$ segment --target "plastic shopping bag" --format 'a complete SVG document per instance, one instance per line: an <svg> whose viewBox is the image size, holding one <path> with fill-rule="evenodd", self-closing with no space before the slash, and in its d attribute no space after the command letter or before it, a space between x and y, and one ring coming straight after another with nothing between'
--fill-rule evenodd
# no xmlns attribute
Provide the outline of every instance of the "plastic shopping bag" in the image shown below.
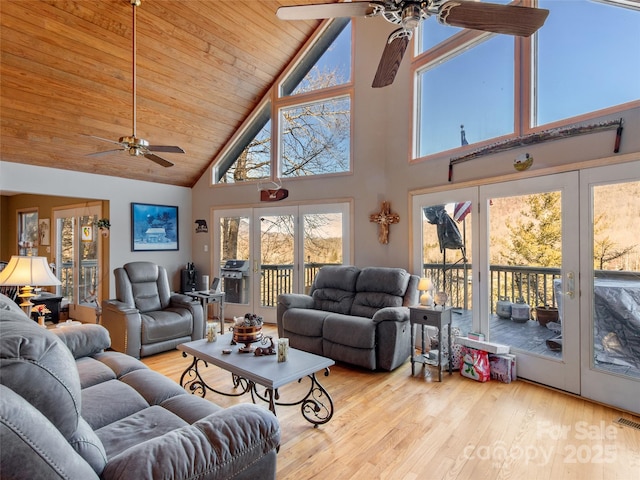
<svg viewBox="0 0 640 480"><path fill-rule="evenodd" d="M463 347L462 352L462 361L460 371L462 376L481 382L485 382L490 380L490 367L488 355L488 352L475 349L468 347Z"/></svg>

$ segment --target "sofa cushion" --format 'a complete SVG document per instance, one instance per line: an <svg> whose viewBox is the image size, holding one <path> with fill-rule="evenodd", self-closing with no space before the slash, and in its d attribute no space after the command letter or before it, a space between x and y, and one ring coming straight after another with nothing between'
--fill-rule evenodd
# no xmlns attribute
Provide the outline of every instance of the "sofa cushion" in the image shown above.
<svg viewBox="0 0 640 480"><path fill-rule="evenodd" d="M361 271L356 284L355 291L360 292L379 292L386 293L393 296L404 296L411 276L406 270L398 268L384 267L364 267Z"/></svg>
<svg viewBox="0 0 640 480"><path fill-rule="evenodd" d="M69 443L95 471L100 476L107 462L107 455L104 446L96 434L84 419L80 417L79 427L69 440Z"/></svg>
<svg viewBox="0 0 640 480"><path fill-rule="evenodd" d="M83 405L82 416L94 430L102 427L134 413L149 407L149 405L139 393L129 386L124 383L117 380L111 380L87 388L82 391L82 399Z"/></svg>
<svg viewBox="0 0 640 480"><path fill-rule="evenodd" d="M355 293L355 286L360 271L357 267L351 266L326 266L319 270L315 278L311 294L314 301L314 309L338 313L349 313Z"/></svg>
<svg viewBox="0 0 640 480"><path fill-rule="evenodd" d="M331 342L352 347L366 349L374 349L376 342L376 325L370 318L339 314L330 314L325 320L323 328L323 338Z"/></svg>
<svg viewBox="0 0 640 480"><path fill-rule="evenodd" d="M169 398L188 394L185 389L169 378L155 371L148 369L143 370L137 370L129 373L121 377L120 381L132 387L138 393L142 396L149 405L156 405L160 404Z"/></svg>
<svg viewBox="0 0 640 480"><path fill-rule="evenodd" d="M98 361L91 357L84 357L76 360L76 364L78 369L82 389L110 380L116 379L115 372L102 362Z"/></svg>
<svg viewBox="0 0 640 480"><path fill-rule="evenodd" d="M403 305L403 297L406 291L411 275L403 269L380 267L367 267L362 269L357 281L356 288L356 293L350 313L354 315L372 318L379 309L387 307L398 307Z"/></svg>
<svg viewBox="0 0 640 480"><path fill-rule="evenodd" d="M92 355L100 352L110 347L111 343L108 331L100 325L94 324L85 324L81 325L74 325L63 328L58 328L51 330L69 349L76 359Z"/></svg>
<svg viewBox="0 0 640 480"><path fill-rule="evenodd" d="M128 355L124 355L119 352L113 352L109 351L93 355L93 358L97 361L99 361L109 367L115 374L117 379L132 371L149 368L143 363L137 359Z"/></svg>
<svg viewBox="0 0 640 480"><path fill-rule="evenodd" d="M182 395L169 398L161 403L160 406L173 413L188 423L191 424L207 416L222 410L220 406L208 401L203 402L201 397L194 395Z"/></svg>
<svg viewBox="0 0 640 480"><path fill-rule="evenodd" d="M79 456L61 433L41 412L19 395L6 386L0 385L0 439L2 457L1 461L2 479L12 480L22 478L52 479L56 478L98 480L98 476L89 464Z"/></svg>
<svg viewBox="0 0 640 480"><path fill-rule="evenodd" d="M23 312L18 313L3 311L0 324L0 382L10 388L29 402L54 424L66 438L70 437L77 428L81 409L81 390L79 377L72 354L66 346L51 331L42 328L35 322L25 321L26 317Z"/></svg>
<svg viewBox="0 0 640 480"><path fill-rule="evenodd" d="M96 430L96 434L103 444L110 459L127 449L148 440L155 438L182 427L188 424L178 416L159 406L152 406Z"/></svg>
<svg viewBox="0 0 640 480"><path fill-rule="evenodd" d="M142 345L156 343L177 338L190 336L193 329L193 319L191 314L187 309L181 308L168 308L168 309L150 312L141 315L142 324L141 341Z"/></svg>
<svg viewBox="0 0 640 480"><path fill-rule="evenodd" d="M294 308L286 311L283 316L282 321L284 331L298 334L303 336L314 337L322 337L323 333L323 324L325 319L331 312L318 310Z"/></svg>

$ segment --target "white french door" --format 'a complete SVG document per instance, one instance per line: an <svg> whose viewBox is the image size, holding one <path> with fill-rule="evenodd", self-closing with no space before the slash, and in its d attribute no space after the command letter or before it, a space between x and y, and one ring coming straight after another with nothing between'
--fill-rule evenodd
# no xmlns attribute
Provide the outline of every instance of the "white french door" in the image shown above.
<svg viewBox="0 0 640 480"><path fill-rule="evenodd" d="M413 196L413 251L415 272L434 276L440 288L444 282L454 310L454 326L457 321L463 335L471 330L483 332L490 341L509 344L517 357L518 376L634 412L640 413L640 279L640 254L637 239L640 235L637 219L640 215L640 161L477 187ZM466 249L466 263L456 265L457 251L445 252L450 260L443 260L443 250L438 248L439 239L426 213L433 217L434 207L441 206L455 221ZM558 317L543 327L533 314L515 323L512 318L498 316L498 300L514 304L521 299L517 312L545 303L558 308Z"/></svg>
<svg viewBox="0 0 640 480"><path fill-rule="evenodd" d="M575 214L578 200L577 172L523 180L415 196L413 200L413 230L414 272L432 277L437 289L445 291L449 297L448 304L453 307L453 323L463 336L470 331L482 332L489 341L510 345L517 358L519 376L574 393L580 392L579 314L577 296L562 302L562 321L555 322L554 330L541 326L529 311L544 299L550 302L554 297L553 280L577 275L578 269L578 220ZM528 216L535 228L542 233L553 232L554 246L539 257L527 255L551 239L534 239L530 245L522 245L518 240L534 228L520 223ZM498 301L507 296L510 304L518 303L525 316L514 320L498 316ZM539 204L540 200L553 201L557 219L556 224L546 225L548 220ZM560 351L552 350L546 342L553 337L562 344Z"/></svg>
<svg viewBox="0 0 640 480"><path fill-rule="evenodd" d="M101 237L95 224L101 215L101 205L91 205L82 207L59 209L54 210L54 241L56 273L63 285L57 287L57 293L63 295L69 303L69 315L72 319L86 322L95 323L96 319L96 307L101 300L99 296L102 273L100 253L100 245Z"/></svg>
<svg viewBox="0 0 640 480"><path fill-rule="evenodd" d="M240 294L231 294L229 289L238 285L238 281L223 281L223 288L227 294L225 304L226 316L241 316L249 312L262 316L266 322L274 322L279 293L301 293L307 291L313 279L314 272L324 264L350 263L349 215L350 207L348 203L331 204L216 210L213 215L213 230L212 275L220 277L220 270L229 259L245 260L249 265L248 275L241 281Z"/></svg>
<svg viewBox="0 0 640 480"><path fill-rule="evenodd" d="M638 218L640 214L640 161L627 164L595 168L581 172L580 217L584 230L580 243L580 250L584 253L581 264L580 288L581 292L580 306L583 327L581 334L582 366L581 370L582 386L582 396L640 414L640 258Z"/></svg>
<svg viewBox="0 0 640 480"><path fill-rule="evenodd" d="M580 323L578 295L576 290L579 267L578 176L577 171L479 187L480 220L480 277L489 280L480 282L480 298L485 299L480 318L480 330L487 333L490 341L509 344L517 357L518 376L576 394L580 393L580 358L579 343ZM559 307L558 318L544 326L535 316L536 306ZM512 319L503 319L494 314L499 297L507 297L512 305Z"/></svg>

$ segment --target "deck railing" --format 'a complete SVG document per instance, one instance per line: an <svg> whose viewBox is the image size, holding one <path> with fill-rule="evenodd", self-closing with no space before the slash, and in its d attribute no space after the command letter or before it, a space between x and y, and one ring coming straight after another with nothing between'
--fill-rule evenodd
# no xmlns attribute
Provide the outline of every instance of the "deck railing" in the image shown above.
<svg viewBox="0 0 640 480"><path fill-rule="evenodd" d="M491 313L494 313L497 301L503 296L512 301L523 299L525 303L532 306L545 305L557 307L556 292L554 288L554 280L559 279L562 271L558 268L518 266L490 265L490 290L492 294ZM438 290L444 290L448 296L448 304L456 308L470 310L473 304L472 291L472 268L467 264L444 265L433 263L424 263L422 275L430 277ZM294 288L293 265L262 265L260 290L262 306L276 306L279 293L292 293ZM95 289L95 281L98 277L98 268L96 260L81 261L78 280L80 301L90 296L90 292ZM60 272L56 272L62 283L60 294L71 300L73 291L72 274L72 265L70 261L62 265ZM308 292L319 269L327 265L338 265L331 263L309 263L304 265L304 289ZM621 278L638 277L637 272L624 272L604 270L596 270L595 277Z"/></svg>
<svg viewBox="0 0 640 480"><path fill-rule="evenodd" d="M561 278L561 268L520 266L490 265L490 291L492 292L491 313L495 312L496 303L503 296L514 302L521 299L530 306L546 306L557 307L556 293L553 281ZM444 269L442 264L424 263L422 275L430 277L438 288L448 294L448 304L456 308L470 310L473 304L472 291L472 270L469 264L446 265ZM292 265L262 265L261 276L261 300L263 306L276 306L278 293L292 293L294 286ZM304 265L304 279L305 293L307 293L319 269L326 265L336 265L325 263L313 263ZM595 277L622 278L637 277L638 273L603 270L595 270Z"/></svg>

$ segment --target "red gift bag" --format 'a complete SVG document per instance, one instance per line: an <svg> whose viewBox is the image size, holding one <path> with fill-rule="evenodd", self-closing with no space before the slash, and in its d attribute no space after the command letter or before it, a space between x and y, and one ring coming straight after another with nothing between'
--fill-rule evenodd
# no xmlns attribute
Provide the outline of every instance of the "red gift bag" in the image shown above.
<svg viewBox="0 0 640 480"><path fill-rule="evenodd" d="M460 370L462 376L481 382L485 382L490 380L490 365L489 363L488 352L475 349L468 347L463 347L462 354L462 358Z"/></svg>

